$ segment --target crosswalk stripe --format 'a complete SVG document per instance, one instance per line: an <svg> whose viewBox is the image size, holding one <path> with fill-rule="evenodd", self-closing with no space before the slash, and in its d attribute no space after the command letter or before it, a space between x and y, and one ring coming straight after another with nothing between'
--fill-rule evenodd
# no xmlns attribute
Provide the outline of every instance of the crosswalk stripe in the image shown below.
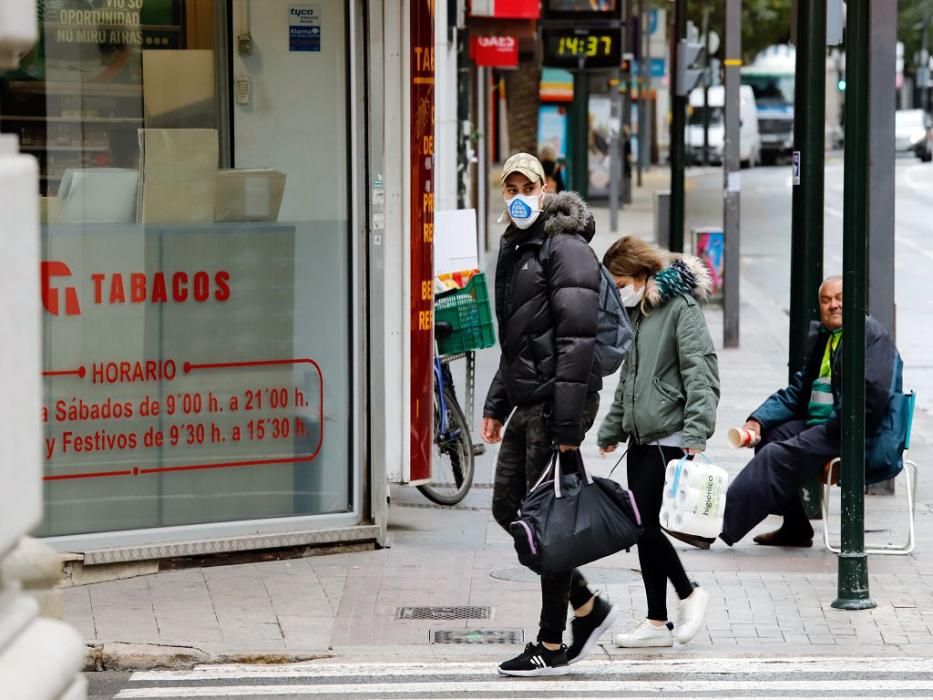
<svg viewBox="0 0 933 700"><path fill-rule="evenodd" d="M759 691L774 693L799 692L811 697L816 693L825 694L837 692L886 691L893 695L897 691L933 691L933 680L783 680L717 681L705 680L651 681L627 680L623 687L616 681L581 680L521 680L507 679L459 683L454 689L449 682L381 683L337 683L277 685L203 686L186 686L135 688L124 689L116 695L116 700L126 700L134 698L184 698L295 695L339 695L355 694L369 696L387 695L425 695L455 692L460 693L495 693L500 696L545 692L549 694L576 693L691 693L694 698L721 692L750 692L760 696Z"/></svg>
<svg viewBox="0 0 933 700"><path fill-rule="evenodd" d="M884 673L933 673L933 659L905 658L814 657L806 658L747 659L739 658L696 658L680 659L667 657L653 660L623 659L612 661L583 661L573 667L575 674L602 677L626 677L645 674L670 675L698 673L717 674L837 674L855 669L861 674ZM149 671L132 673L131 682L198 681L275 678L295 680L367 676L402 677L471 676L495 672L498 661L485 662L363 663L358 664L310 662L280 666L234 665L207 665L184 671Z"/></svg>

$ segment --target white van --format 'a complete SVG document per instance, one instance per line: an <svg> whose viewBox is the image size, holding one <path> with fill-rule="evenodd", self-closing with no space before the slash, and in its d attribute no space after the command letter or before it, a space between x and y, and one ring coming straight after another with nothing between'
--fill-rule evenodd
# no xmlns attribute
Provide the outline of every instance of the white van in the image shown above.
<svg viewBox="0 0 933 700"><path fill-rule="evenodd" d="M740 85L740 137L739 146L740 160L743 167L753 167L760 162L761 142L758 126L758 117L753 89L747 85ZM704 102L703 89L699 88L691 92L689 100L689 110L685 136L687 163L703 163L703 132ZM709 159L711 163L721 164L724 144L724 86L711 86L708 91L709 127Z"/></svg>

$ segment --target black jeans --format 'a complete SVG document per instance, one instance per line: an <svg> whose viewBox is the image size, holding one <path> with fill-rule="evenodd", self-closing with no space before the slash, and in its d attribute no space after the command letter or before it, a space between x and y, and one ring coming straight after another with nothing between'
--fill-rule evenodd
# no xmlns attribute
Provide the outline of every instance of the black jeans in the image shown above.
<svg viewBox="0 0 933 700"><path fill-rule="evenodd" d="M839 455L840 441L838 430L825 424L808 427L805 420L793 420L765 431L755 456L734 479L727 492L723 529L721 539L731 545L740 540L769 514L784 515L786 528L795 532L812 532L800 499L800 487L806 477L820 475L826 462Z"/></svg>
<svg viewBox="0 0 933 700"><path fill-rule="evenodd" d="M633 492L642 520L644 530L637 546L637 550L648 604L647 619L668 621L666 602L667 594L667 580L671 581L679 598L684 599L692 593L693 587L680 561L676 551L661 529L659 516L663 493L666 462L684 457L684 450L674 447L660 447L656 445L639 445L631 440L628 447L627 464L628 487Z"/></svg>
<svg viewBox="0 0 933 700"><path fill-rule="evenodd" d="M550 401L517 408L510 419L505 432L497 460L492 505L493 514L497 522L507 531L514 520L522 500L550 463L554 451L550 422ZM593 595L580 571L573 571L541 576L541 594L542 602L538 640L554 644L561 643L566 623L568 602L575 609L583 606ZM594 423L599 401L598 393L587 397L582 417L585 432Z"/></svg>

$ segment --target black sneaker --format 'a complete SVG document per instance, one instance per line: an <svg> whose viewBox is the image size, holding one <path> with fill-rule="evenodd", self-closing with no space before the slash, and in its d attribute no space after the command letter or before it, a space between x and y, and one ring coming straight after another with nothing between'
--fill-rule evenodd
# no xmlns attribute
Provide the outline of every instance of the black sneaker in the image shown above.
<svg viewBox="0 0 933 700"><path fill-rule="evenodd" d="M617 608L596 595L592 611L584 617L574 617L571 623L573 641L567 652L568 661L571 665L583 659L606 631L611 627L616 618Z"/></svg>
<svg viewBox="0 0 933 700"><path fill-rule="evenodd" d="M547 649L540 643L528 643L523 653L516 657L502 663L497 669L501 675L525 677L538 676L555 676L569 674L570 670L567 659L567 646L562 644L560 649L552 651Z"/></svg>

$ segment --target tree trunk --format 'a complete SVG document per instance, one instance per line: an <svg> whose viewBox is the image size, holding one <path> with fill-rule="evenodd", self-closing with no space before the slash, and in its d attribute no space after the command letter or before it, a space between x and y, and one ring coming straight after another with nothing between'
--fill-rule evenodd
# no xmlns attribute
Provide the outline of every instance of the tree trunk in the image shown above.
<svg viewBox="0 0 933 700"><path fill-rule="evenodd" d="M517 70L506 72L506 94L508 113L508 124L509 146L512 153L525 152L538 155L538 129L539 87L541 75L540 53L536 52L532 61L522 62ZM511 154L502 154L503 159Z"/></svg>

